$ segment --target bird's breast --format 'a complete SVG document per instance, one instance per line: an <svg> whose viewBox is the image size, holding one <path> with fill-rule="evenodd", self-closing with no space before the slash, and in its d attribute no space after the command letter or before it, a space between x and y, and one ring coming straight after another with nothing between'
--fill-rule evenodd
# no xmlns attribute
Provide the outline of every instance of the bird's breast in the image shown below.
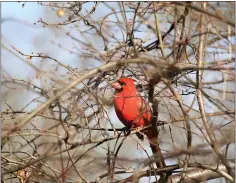
<svg viewBox="0 0 236 183"><path fill-rule="evenodd" d="M144 123L143 116L145 114L140 114L140 112L138 108L138 103L142 100L140 96L132 95L126 95L128 96L120 95L116 95L114 98L114 107L117 115L119 119L126 127L130 127L132 126L137 127L144 126L145 121Z"/></svg>

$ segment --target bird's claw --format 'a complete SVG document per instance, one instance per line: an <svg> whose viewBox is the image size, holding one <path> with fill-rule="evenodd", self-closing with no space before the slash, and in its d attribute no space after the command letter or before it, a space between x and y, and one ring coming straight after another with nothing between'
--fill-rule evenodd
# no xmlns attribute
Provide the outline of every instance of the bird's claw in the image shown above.
<svg viewBox="0 0 236 183"><path fill-rule="evenodd" d="M124 127L123 130L125 135L127 136L131 133L131 129L127 127Z"/></svg>

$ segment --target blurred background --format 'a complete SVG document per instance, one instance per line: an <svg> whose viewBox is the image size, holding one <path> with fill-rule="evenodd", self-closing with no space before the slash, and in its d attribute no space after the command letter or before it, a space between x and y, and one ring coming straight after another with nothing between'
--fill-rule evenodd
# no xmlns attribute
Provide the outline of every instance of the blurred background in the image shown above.
<svg viewBox="0 0 236 183"><path fill-rule="evenodd" d="M228 160L234 160L235 156L234 151L234 69L235 31L232 25L235 20L234 2L208 2L206 10L201 3L193 3L188 7L180 3L124 2L45 2L41 3L33 2L1 2L1 20L2 100L2 125L3 131L7 131L11 126L18 123L42 104L54 96L73 81L87 73L92 69L107 63L135 57L135 51L140 52L139 56L153 59L162 58L162 49L171 63L197 64L199 55L199 42L201 34L200 10L204 8L204 29L205 39L204 62L203 66L224 67L224 70L205 70L202 75L205 110L210 127L214 134L220 150ZM108 83L121 75L134 77L140 85L146 86L149 78L156 69L147 64L141 66L137 64L133 66L119 68L96 75L77 85L36 115L21 129L2 137L2 180L8 182L118 182L140 171L152 169L149 159L152 154L147 138L144 142L138 141L135 135L118 137L120 132L109 130L124 127L115 114L112 101L113 91ZM166 158L166 165L182 164L186 157L186 128L181 109L176 99L162 82L155 87L156 97L159 102L159 120L166 123L159 128L159 140L162 151ZM207 140L209 138L202 121L197 100L196 86L188 81L187 77L196 83L196 72L183 72L170 78L173 86L179 94L191 119L192 147L192 155L188 163L199 163L211 165L219 163L218 154L213 151ZM152 182L157 180L155 176L147 175L139 178L139 182ZM162 35L169 33L163 39L163 49L157 43L159 31ZM226 182L226 178L217 178L206 182ZM144 89L140 92L147 100L149 92ZM175 26L172 22L178 22Z"/></svg>

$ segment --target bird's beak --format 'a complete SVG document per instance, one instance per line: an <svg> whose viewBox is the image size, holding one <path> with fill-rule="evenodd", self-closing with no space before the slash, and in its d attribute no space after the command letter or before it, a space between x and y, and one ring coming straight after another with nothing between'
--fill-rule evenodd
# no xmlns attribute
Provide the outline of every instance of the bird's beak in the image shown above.
<svg viewBox="0 0 236 183"><path fill-rule="evenodd" d="M122 88L122 86L117 82L115 82L111 84L112 87L117 90L121 90Z"/></svg>

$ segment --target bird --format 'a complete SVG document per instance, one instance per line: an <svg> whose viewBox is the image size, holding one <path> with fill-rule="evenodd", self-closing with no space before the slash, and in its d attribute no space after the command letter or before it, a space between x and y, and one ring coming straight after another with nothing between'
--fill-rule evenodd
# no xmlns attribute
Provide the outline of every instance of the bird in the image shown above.
<svg viewBox="0 0 236 183"><path fill-rule="evenodd" d="M112 83L112 87L115 89L115 93L113 99L114 106L116 114L120 121L124 124L126 128L130 129L131 128L145 127L150 126L149 128L145 129L144 134L148 137L149 143L153 153L160 157L160 160L156 162L157 167L165 167L165 162L160 149L158 139L158 133L157 126L152 126L156 123L152 123L152 119L153 119L151 107L149 105L139 93L135 84L135 80L131 78L126 77L122 77L114 83ZM136 133L139 139L144 140L144 136L140 133Z"/></svg>
<svg viewBox="0 0 236 183"><path fill-rule="evenodd" d="M144 127L148 126L151 124L152 116L152 111L150 106L149 105L140 94L137 89L134 83L135 81L134 79L126 77L121 77L120 79L112 84L112 86L115 90L115 94L113 100L115 111L119 120L124 124L127 129L133 128ZM136 134L141 140L145 139L141 133L136 133ZM145 135L150 136L151 134L150 132Z"/></svg>

